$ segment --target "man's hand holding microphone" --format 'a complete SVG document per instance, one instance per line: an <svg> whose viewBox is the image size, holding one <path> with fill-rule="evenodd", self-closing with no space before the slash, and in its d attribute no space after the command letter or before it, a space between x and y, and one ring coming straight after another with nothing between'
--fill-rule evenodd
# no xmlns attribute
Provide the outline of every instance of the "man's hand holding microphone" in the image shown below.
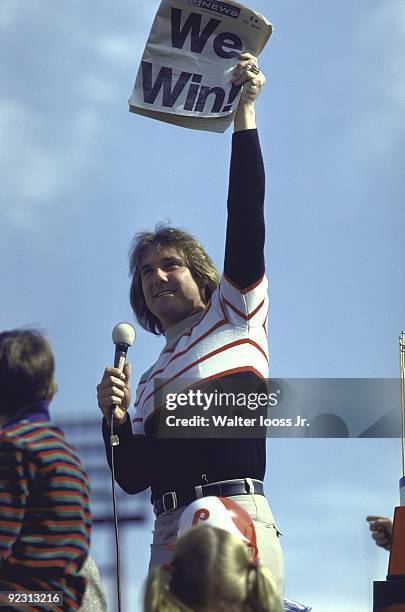
<svg viewBox="0 0 405 612"><path fill-rule="evenodd" d="M131 402L131 390L130 386L131 370L131 363L125 364L125 361L128 348L133 344L135 337L135 331L131 324L127 323L119 323L114 327L112 335L113 341L116 347L115 351L114 366L106 367L101 380L97 388L97 394L98 404L103 415L109 424L112 414L114 417L114 426L120 426L127 420L127 411Z"/></svg>

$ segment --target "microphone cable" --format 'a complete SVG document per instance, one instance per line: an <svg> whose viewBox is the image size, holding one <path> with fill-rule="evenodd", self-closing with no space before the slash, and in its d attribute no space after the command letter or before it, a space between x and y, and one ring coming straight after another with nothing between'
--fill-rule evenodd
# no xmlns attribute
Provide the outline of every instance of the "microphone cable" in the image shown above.
<svg viewBox="0 0 405 612"><path fill-rule="evenodd" d="M119 446L119 439L118 435L114 434L114 408L112 408L110 422L110 437L111 459L111 481L112 491L113 513L116 553L116 586L117 590L118 612L121 612L121 599L120 576L120 560L119 537L117 510L116 498L115 479L114 449L114 447Z"/></svg>
<svg viewBox="0 0 405 612"><path fill-rule="evenodd" d="M111 473L112 491L113 509L114 527L116 547L116 580L118 607L118 612L121 612L120 565L119 532L118 527L117 506L116 501L115 478L114 447L118 446L120 442L118 434L114 434L114 416L115 406L111 406L110 413L110 435L111 457ZM114 366L123 372L128 348L133 344L136 334L135 330L131 324L126 322L122 322L113 327L112 334L112 339L115 346Z"/></svg>

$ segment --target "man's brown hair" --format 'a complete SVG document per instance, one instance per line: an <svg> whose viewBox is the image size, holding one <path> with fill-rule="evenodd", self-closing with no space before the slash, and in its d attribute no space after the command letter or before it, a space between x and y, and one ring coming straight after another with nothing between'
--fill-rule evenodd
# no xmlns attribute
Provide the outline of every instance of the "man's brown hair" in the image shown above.
<svg viewBox="0 0 405 612"><path fill-rule="evenodd" d="M51 388L54 374L54 358L50 345L41 333L36 330L25 330L17 329L0 333L0 412L9 415L13 414L26 406L34 402L48 399Z"/></svg>
<svg viewBox="0 0 405 612"><path fill-rule="evenodd" d="M202 280L205 284L204 303L207 304L213 292L219 284L220 276L213 262L199 241L189 233L181 229L160 225L155 228L155 232L141 232L136 234L131 244L129 256L132 279L130 291L130 303L140 325L145 329L157 335L164 333L162 325L157 317L151 313L147 306L143 295L141 273L140 269L142 258L147 248L153 245L159 250L163 247L169 246L176 248L184 263L189 269L193 278L197 282Z"/></svg>

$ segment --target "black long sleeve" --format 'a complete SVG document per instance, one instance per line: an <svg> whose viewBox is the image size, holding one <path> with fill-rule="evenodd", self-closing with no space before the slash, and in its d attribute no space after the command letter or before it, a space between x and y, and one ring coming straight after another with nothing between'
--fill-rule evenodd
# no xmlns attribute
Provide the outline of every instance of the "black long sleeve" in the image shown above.
<svg viewBox="0 0 405 612"><path fill-rule="evenodd" d="M120 444L114 448L114 456L115 478L122 489L128 493L134 494L146 489L151 485L151 479L150 468L152 459L151 446L151 441L146 437L133 435L129 417L128 417L125 423L113 431L119 435ZM105 446L107 460L111 470L110 428L105 419L103 419L102 430Z"/></svg>
<svg viewBox="0 0 405 612"><path fill-rule="evenodd" d="M227 208L228 214L224 269L225 275L242 290L261 278L264 273L264 245L265 235L264 210L265 174L257 129L250 129L234 133L232 143L232 150Z"/></svg>

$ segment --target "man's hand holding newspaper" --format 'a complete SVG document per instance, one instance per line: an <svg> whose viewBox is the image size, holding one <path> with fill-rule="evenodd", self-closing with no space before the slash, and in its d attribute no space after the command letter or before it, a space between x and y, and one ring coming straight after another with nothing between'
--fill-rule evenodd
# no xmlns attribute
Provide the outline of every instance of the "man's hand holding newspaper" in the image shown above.
<svg viewBox="0 0 405 612"><path fill-rule="evenodd" d="M129 101L129 107L132 112L189 128L222 132L232 123L244 83L241 79L232 80L236 60L240 62L241 75L248 65L255 66L255 57L261 52L272 32L272 25L265 17L232 0L226 2L209 0L162 0L154 21L143 55L132 94ZM243 87L242 94L245 100L248 95L256 97L263 82L261 76L252 80L250 74L248 87Z"/></svg>
<svg viewBox="0 0 405 612"><path fill-rule="evenodd" d="M254 102L259 94L266 80L264 74L257 68L257 58L247 52L240 55L239 62L233 72L233 77L232 81L235 86L242 87L239 103L234 119L235 131L239 131L245 129L251 129L256 127L255 116Z"/></svg>

